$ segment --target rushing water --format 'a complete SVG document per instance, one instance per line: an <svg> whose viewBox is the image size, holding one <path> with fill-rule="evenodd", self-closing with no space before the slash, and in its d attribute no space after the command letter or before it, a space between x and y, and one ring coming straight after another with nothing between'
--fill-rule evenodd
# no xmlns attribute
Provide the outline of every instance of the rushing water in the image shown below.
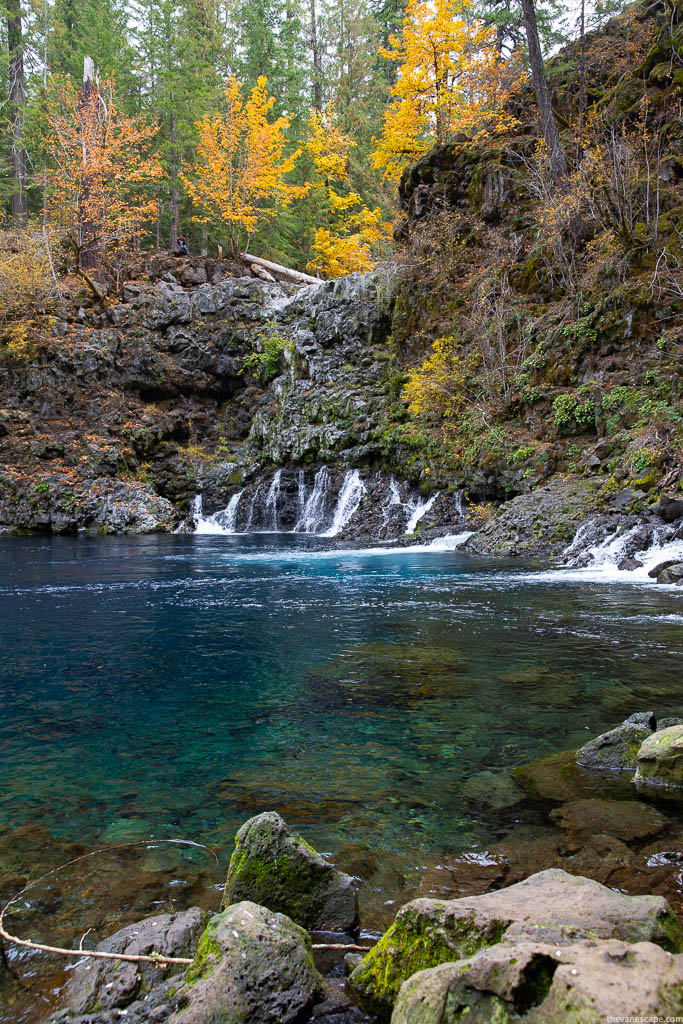
<svg viewBox="0 0 683 1024"><path fill-rule="evenodd" d="M486 771L508 778L511 768L552 751L574 747L638 709L671 714L683 712L683 594L678 588L606 585L571 571L551 574L435 548L362 551L333 550L328 542L304 537L192 536L119 539L0 539L0 754L2 761L0 827L40 823L55 840L77 839L91 845L148 837L194 839L228 851L238 824L264 809L277 809L323 851L340 852L352 844L413 866L424 856L483 849L512 832L541 825L546 811L526 801L496 809L486 802Z"/></svg>

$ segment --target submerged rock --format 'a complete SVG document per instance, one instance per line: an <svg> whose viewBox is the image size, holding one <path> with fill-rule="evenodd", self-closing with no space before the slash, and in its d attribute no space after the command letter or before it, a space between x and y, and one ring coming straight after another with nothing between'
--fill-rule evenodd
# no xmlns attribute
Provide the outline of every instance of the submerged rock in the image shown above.
<svg viewBox="0 0 683 1024"><path fill-rule="evenodd" d="M584 799L568 803L551 812L550 817L558 823L565 833L569 849L580 850L586 841L593 835L604 834L626 842L636 839L644 839L655 835L667 825L667 819L654 808L640 801L615 801L599 799Z"/></svg>
<svg viewBox="0 0 683 1024"><path fill-rule="evenodd" d="M591 941L561 947L533 942L501 943L472 957L419 972L403 984L391 1019L393 1024L454 1024L463 1020L470 1024L503 1024L520 1020L533 1020L535 1024L559 1024L579 1021L583 1024L598 1024L608 1019L629 1019L679 1014L683 1008L683 956L672 956L650 941L629 945L617 940Z"/></svg>
<svg viewBox="0 0 683 1024"><path fill-rule="evenodd" d="M226 882L223 907L241 900L251 900L288 916L298 924L308 929L324 929L344 932L356 928L358 915L356 887L352 877L333 868L275 812L266 812L247 821L238 831Z"/></svg>
<svg viewBox="0 0 683 1024"><path fill-rule="evenodd" d="M657 727L655 716L651 711L632 715L620 725L590 741L576 752L576 762L582 767L592 769L604 769L612 771L622 771L633 770L636 766L637 755L642 743Z"/></svg>
<svg viewBox="0 0 683 1024"><path fill-rule="evenodd" d="M683 949L683 933L675 915L664 898L656 896L627 897L587 878L570 875L560 869L549 869L502 890L478 896L449 901L418 899L406 905L399 911L394 924L351 975L350 982L362 1004L377 1012L386 1013L394 1003L402 983L416 972L443 963L468 957L503 940L527 939L562 945L583 938L618 938L629 942L652 941L669 950Z"/></svg>
<svg viewBox="0 0 683 1024"><path fill-rule="evenodd" d="M637 756L637 769L634 781L647 783L652 786L665 787L683 787L683 725L679 724L660 730L649 737L642 743Z"/></svg>
<svg viewBox="0 0 683 1024"><path fill-rule="evenodd" d="M309 938L305 931L285 916L244 900L213 917L201 937L193 965L187 970L187 983L177 998L182 1008L169 1019L175 1024L277 1024L303 1019L304 1014L322 994L322 981L313 964Z"/></svg>

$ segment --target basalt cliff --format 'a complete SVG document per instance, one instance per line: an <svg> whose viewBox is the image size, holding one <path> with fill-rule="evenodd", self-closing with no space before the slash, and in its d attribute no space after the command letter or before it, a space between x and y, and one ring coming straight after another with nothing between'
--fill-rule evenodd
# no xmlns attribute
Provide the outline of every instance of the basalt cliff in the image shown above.
<svg viewBox="0 0 683 1024"><path fill-rule="evenodd" d="M621 211L630 246L605 229L606 211L579 192L581 160L565 194L576 204L548 225L531 94L523 88L516 101L517 127L511 138L477 141L459 139L431 151L403 175L396 261L374 272L303 287L260 279L246 266L208 258L175 259L160 253L141 260L116 302L103 308L82 295L20 337L0 342L0 532L99 533L206 530L311 532L358 543L469 533L471 550L504 554L560 554L580 535L576 554L604 536L627 537L621 559L679 536L683 511L683 373L683 133L680 116L683 81L683 15L678 1L635 7L586 40L587 124L602 120L624 148L641 130L643 115L657 143L647 181L631 182L640 206ZM403 395L407 373L421 365L442 338L456 340L458 357L477 382L454 412L414 417ZM549 74L560 123L573 125L580 93L576 54L571 47L549 62ZM627 153L614 151L613 167L625 169ZM650 199L656 193L656 225Z"/></svg>

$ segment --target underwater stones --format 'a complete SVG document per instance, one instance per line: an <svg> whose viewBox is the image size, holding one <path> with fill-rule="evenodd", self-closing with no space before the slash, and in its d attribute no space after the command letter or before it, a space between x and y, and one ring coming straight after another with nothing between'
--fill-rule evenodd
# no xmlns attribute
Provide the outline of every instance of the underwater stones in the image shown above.
<svg viewBox="0 0 683 1024"><path fill-rule="evenodd" d="M597 1024L617 1015L623 1018L648 1015L652 1017L679 1014L682 1008L683 957L670 955L652 943L644 942L631 946L617 940L590 941L557 948L547 944L526 942L504 943L479 952L473 957L420 972L404 982L391 1019L392 1024L454 1024L463 1020L471 1024L505 1024L509 1021L532 1020L537 1024Z"/></svg>
<svg viewBox="0 0 683 1024"><path fill-rule="evenodd" d="M667 820L661 813L646 803L631 800L615 801L600 799L584 799L567 803L550 813L550 817L559 824L565 833L567 846L574 850L579 850L592 835L605 834L627 842L632 840L648 838L657 834L666 826Z"/></svg>
<svg viewBox="0 0 683 1024"><path fill-rule="evenodd" d="M351 975L350 982L362 1004L375 1012L386 1013L395 1000L402 983L417 971L443 963L468 957L503 940L531 939L561 945L583 938L619 938L627 942L653 941L675 951L683 948L683 932L666 899L658 896L625 896L589 879L571 875L560 869L548 869L504 889L482 895L449 901L418 899L400 909L394 924Z"/></svg>
<svg viewBox="0 0 683 1024"><path fill-rule="evenodd" d="M223 906L243 900L251 900L288 916L298 924L308 929L347 931L355 929L358 915L356 887L353 878L333 868L275 812L266 812L248 820L238 831L226 881Z"/></svg>
<svg viewBox="0 0 683 1024"><path fill-rule="evenodd" d="M472 776L465 781L462 787L462 793L465 798L475 803L497 810L513 806L523 800L525 796L523 791L509 774L484 770Z"/></svg>
<svg viewBox="0 0 683 1024"><path fill-rule="evenodd" d="M172 979L167 980L168 974L175 975L175 987L178 983L177 973L181 968L167 967L163 978L153 963L122 962L108 959L93 959L80 962L74 969L66 991L65 1001L68 1009L58 1016L58 1020L70 1021L95 1011L102 1014L112 1012L112 1019L119 1019L119 1011L126 1009L126 1019L132 1021L147 1021L153 1006L157 1005L159 996L168 1003L167 989ZM145 919L120 930L94 947L99 951L137 955L149 955L155 952L169 957L188 957L193 955L201 928L201 913L196 907L179 914L165 914ZM163 979L164 984L164 993L152 992Z"/></svg>
<svg viewBox="0 0 683 1024"><path fill-rule="evenodd" d="M305 931L285 916L244 900L231 906L210 920L200 940L194 962L186 972L186 985L177 997L182 1008L170 1018L173 1024L270 1024L299 1020L321 994L321 979L313 964L309 939Z"/></svg>
<svg viewBox="0 0 683 1024"><path fill-rule="evenodd" d="M683 725L679 724L661 730L651 735L642 743L637 756L637 768L634 781L647 783L648 785L660 787L683 787Z"/></svg>
<svg viewBox="0 0 683 1024"><path fill-rule="evenodd" d="M581 772L575 763L575 751L562 751L545 757L515 769L515 775L519 783L531 796L559 803L563 803L580 797L592 795L593 789L591 779Z"/></svg>
<svg viewBox="0 0 683 1024"><path fill-rule="evenodd" d="M656 721L653 712L645 712L632 715L620 725L591 740L576 752L576 762L582 767L592 769L603 769L613 771L633 770L636 766L637 755L641 744L656 728Z"/></svg>

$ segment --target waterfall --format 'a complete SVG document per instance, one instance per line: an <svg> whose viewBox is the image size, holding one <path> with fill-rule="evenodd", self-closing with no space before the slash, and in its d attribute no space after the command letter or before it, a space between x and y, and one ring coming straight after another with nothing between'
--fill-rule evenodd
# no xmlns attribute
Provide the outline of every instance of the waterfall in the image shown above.
<svg viewBox="0 0 683 1024"><path fill-rule="evenodd" d="M325 502L329 481L329 473L326 467L323 467L316 472L313 489L307 500L303 504L303 511L294 529L294 533L317 533L322 525L325 507ZM304 479L302 472L299 477L300 490L303 488ZM302 497L300 492L298 500L299 508L302 504Z"/></svg>
<svg viewBox="0 0 683 1024"><path fill-rule="evenodd" d="M356 511L366 488L361 479L358 469L346 473L331 526L322 536L333 537L340 533L347 524Z"/></svg>
<svg viewBox="0 0 683 1024"><path fill-rule="evenodd" d="M266 520L270 519L269 523L270 529L274 532L278 532L278 502L280 494L280 487L282 470L278 469L274 475L266 497L265 510Z"/></svg>
<svg viewBox="0 0 683 1024"><path fill-rule="evenodd" d="M306 498L305 474L303 469L299 469L298 474L297 503L297 518L294 532L297 532L298 524L304 520L305 512Z"/></svg>
<svg viewBox="0 0 683 1024"><path fill-rule="evenodd" d="M230 498L228 505L225 510L217 513L211 517L215 522L223 528L224 532L232 534L236 532L236 523L238 507L243 491L242 489Z"/></svg>
<svg viewBox="0 0 683 1024"><path fill-rule="evenodd" d="M257 500L262 488L262 484L259 484L254 492L250 506L248 518L244 532L251 532L254 519L254 514Z"/></svg>
<svg viewBox="0 0 683 1024"><path fill-rule="evenodd" d="M624 582L652 583L653 577L649 576L650 571L665 562L683 561L683 538L677 537L675 527L654 523L641 522L609 530L605 536L605 524L598 519L587 521L580 526L572 542L563 552L564 564L569 568L573 576Z"/></svg>
<svg viewBox="0 0 683 1024"><path fill-rule="evenodd" d="M439 492L437 492L424 502L418 500L415 504L405 529L405 535L412 534L415 530L418 523L431 508L438 496Z"/></svg>
<svg viewBox="0 0 683 1024"><path fill-rule="evenodd" d="M243 491L239 491L231 497L228 505L225 509L207 517L203 516L203 495L197 495L191 503L190 510L195 522L195 533L200 534L236 534L236 521L238 505Z"/></svg>

